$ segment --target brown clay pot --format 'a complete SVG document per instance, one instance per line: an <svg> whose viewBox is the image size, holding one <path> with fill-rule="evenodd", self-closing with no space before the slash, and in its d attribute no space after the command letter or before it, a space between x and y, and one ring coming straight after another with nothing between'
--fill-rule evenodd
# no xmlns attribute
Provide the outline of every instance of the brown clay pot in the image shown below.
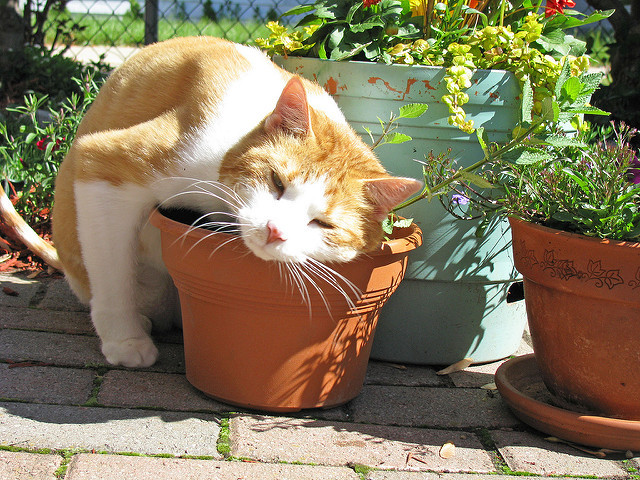
<svg viewBox="0 0 640 480"><path fill-rule="evenodd" d="M545 384L551 393L573 404L597 414L613 418L640 420L640 349L637 342L640 337L640 243L595 239L552 229L511 218L515 267L523 275L526 308L536 360Z"/></svg>
<svg viewBox="0 0 640 480"><path fill-rule="evenodd" d="M342 294L322 280L315 280L324 293L324 301L313 286L307 283L308 302L304 302L299 291L283 280L277 263L261 260L252 254L238 236L195 228L170 219L155 211L150 222L161 230L163 259L179 292L182 314L187 379L197 388L212 397L234 405L269 411L295 411L305 408L330 407L342 404L357 396L363 384L379 311L405 275L408 253L421 244L421 232L415 225L399 231L397 238L382 244L378 251L345 264L330 265L333 269L351 281L363 293L350 295L356 307L352 309Z"/></svg>

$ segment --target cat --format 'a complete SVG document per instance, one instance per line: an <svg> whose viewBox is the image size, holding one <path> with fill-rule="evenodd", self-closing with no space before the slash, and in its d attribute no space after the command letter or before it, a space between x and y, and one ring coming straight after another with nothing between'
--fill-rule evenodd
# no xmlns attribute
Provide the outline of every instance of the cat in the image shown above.
<svg viewBox="0 0 640 480"><path fill-rule="evenodd" d="M159 233L146 219L157 206L192 209L207 215L225 212L236 220L242 240L255 255L265 260L302 264L306 261L345 262L374 249L383 237L381 222L392 208L422 188L419 180L389 176L371 150L348 125L336 103L320 86L278 68L259 49L209 37L171 39L144 48L111 74L79 126L75 140L60 167L56 183L53 216L53 239L70 286L80 300L90 305L92 321L108 363L130 367L146 367L156 362L159 353L150 336L151 327L166 328L179 313L179 301L160 255Z"/></svg>

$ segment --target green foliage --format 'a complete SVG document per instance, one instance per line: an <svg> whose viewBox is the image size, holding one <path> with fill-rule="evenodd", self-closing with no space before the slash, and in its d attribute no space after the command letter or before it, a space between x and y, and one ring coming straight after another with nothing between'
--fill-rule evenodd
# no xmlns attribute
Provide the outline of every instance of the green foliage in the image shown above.
<svg viewBox="0 0 640 480"><path fill-rule="evenodd" d="M24 95L32 93L41 96L48 96L49 102L55 104L63 101L74 93L81 94L82 90L74 79L83 77L89 74L96 76L96 80L106 75L111 67L101 62L86 65L59 54L52 54L45 49L34 47L26 47L21 51L7 51L0 55L0 105L20 102Z"/></svg>
<svg viewBox="0 0 640 480"><path fill-rule="evenodd" d="M397 121L403 118L417 118L421 116L427 111L428 107L426 104L415 103L402 106L399 110L399 115L394 115L392 112L389 120L385 123L382 119L378 118L382 128L382 132L377 140L374 138L373 134L369 128L364 127L369 135L372 142L371 147L374 149L385 144L398 144L413 140L409 135L397 132Z"/></svg>
<svg viewBox="0 0 640 480"><path fill-rule="evenodd" d="M622 124L617 130L613 141L601 140L591 144L562 146L553 149L555 157L528 164L509 164L501 173L504 196L501 200L505 213L560 229L595 237L623 240L640 238L640 184L632 182L638 175L640 164L628 142L636 131Z"/></svg>
<svg viewBox="0 0 640 480"><path fill-rule="evenodd" d="M16 203L16 209L32 226L48 219L53 200L54 181L60 164L70 147L78 126L86 110L95 98L99 87L92 74L88 73L82 79L75 79L81 90L81 94L74 93L59 105L50 104L48 97L31 94L25 96L23 105L7 108L7 119L0 122L0 171L4 182ZM46 119L42 119L42 111L47 112Z"/></svg>
<svg viewBox="0 0 640 480"><path fill-rule="evenodd" d="M141 5L138 0L129 0L130 8L125 14L125 18L133 20L143 20L144 16L143 10Z"/></svg>
<svg viewBox="0 0 640 480"><path fill-rule="evenodd" d="M567 135L563 129L570 120L579 120L578 113L607 114L590 106L589 101L599 82L599 75L587 74L572 76L567 62L562 68L554 93L543 106L540 115L533 115L535 107L527 98L530 94L525 88L521 123L515 128L511 141L501 144L489 143L481 128L476 132L485 157L469 167L461 168L444 153L437 156L430 152L423 166L426 187L421 194L399 206L397 210L423 199L438 198L449 212L460 218L482 218L480 232L496 216L514 216L555 228L595 237L622 240L640 240L640 162L629 141L637 132L623 124L594 132L583 122L577 135Z"/></svg>
<svg viewBox="0 0 640 480"><path fill-rule="evenodd" d="M466 90L472 85L472 76L476 69L502 69L513 72L523 85L527 82L532 86L535 114L540 113L543 99L550 95L558 79L565 57L569 59L574 75L587 71L589 63L584 42L564 31L599 21L611 15L612 11L593 13L587 16L570 10L547 17L540 13L540 2L521 0L509 4L495 0L483 1L481 10L469 7L469 0L452 0L447 3L434 3L432 10L425 0L383 0L366 8L362 1L318 0L315 4L298 6L284 15L304 15L292 32L278 23L266 24L272 33L269 37L256 39L256 43L270 54L309 56L334 60L351 59L403 64L441 66L446 68L445 85L448 92L441 99L449 108L449 123L470 134L474 129L473 121L467 119L463 106L470 100Z"/></svg>

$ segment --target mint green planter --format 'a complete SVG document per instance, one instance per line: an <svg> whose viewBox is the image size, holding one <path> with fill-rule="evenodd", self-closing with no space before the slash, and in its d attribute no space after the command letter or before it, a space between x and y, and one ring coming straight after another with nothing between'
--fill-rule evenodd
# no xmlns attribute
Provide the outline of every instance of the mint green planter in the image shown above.
<svg viewBox="0 0 640 480"><path fill-rule="evenodd" d="M496 360L514 353L520 344L526 320L522 302L506 303L507 291L517 278L511 256L509 227L506 221L496 224L484 238L475 238L476 222L455 220L437 201L430 203L424 201L402 210L401 215L413 219L422 229L424 238L422 247L413 252L405 279L381 313L371 357L388 361L424 364L449 364L469 356L477 363ZM392 174L422 179L421 161L432 150L435 155L450 148L462 165L469 165L482 157L475 134L469 135L447 124L448 109L440 100L444 92L444 68L434 67L389 65L361 62L338 62L296 57L276 57L275 61L285 69L316 81L332 94L351 125L369 142L366 126L374 132L381 130L378 119L386 120L404 104L417 102L429 104L428 112L419 119L403 119L398 129L414 139L402 145L383 145L375 151ZM477 126L484 126L492 140L504 140L517 121L520 107L518 82L512 74L504 71L477 71L469 91L470 101L464 109Z"/></svg>

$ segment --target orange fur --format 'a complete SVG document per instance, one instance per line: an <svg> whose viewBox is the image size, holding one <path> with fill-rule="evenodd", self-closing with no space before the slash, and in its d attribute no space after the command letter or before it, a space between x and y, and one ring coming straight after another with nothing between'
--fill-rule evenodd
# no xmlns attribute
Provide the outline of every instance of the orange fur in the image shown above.
<svg viewBox="0 0 640 480"><path fill-rule="evenodd" d="M58 173L52 226L54 241L68 281L80 299L91 303L93 323L103 343L103 351L109 362L133 367L151 365L158 355L148 334L150 318L163 321L173 313L172 284L160 259L157 232L145 223L149 211L159 205L190 207L207 215L220 211L237 218L241 237L258 257L291 263L346 261L375 248L382 238L381 219L392 207L420 188L416 180L391 177L348 124L328 95L317 85L282 70L254 50L217 39L200 37L175 39L145 48L111 74L80 126L74 142Z"/></svg>

